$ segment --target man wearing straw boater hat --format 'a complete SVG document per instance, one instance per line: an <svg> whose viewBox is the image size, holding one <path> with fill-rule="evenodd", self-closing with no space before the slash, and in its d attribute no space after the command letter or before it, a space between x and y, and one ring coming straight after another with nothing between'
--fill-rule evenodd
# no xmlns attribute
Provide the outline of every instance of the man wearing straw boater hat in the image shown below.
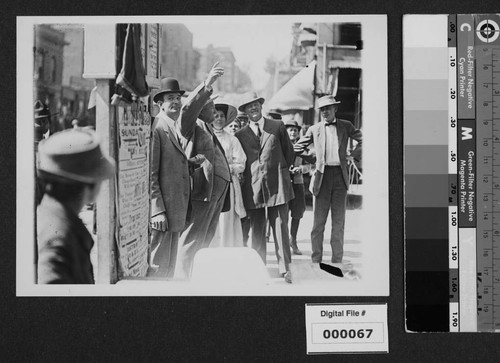
<svg viewBox="0 0 500 363"><path fill-rule="evenodd" d="M151 239L151 263L156 276L171 278L174 276L180 234L185 228L189 218L188 211L191 199L196 195L191 195L191 177L189 171L189 158L198 154L192 154L193 146L193 129L198 116L212 93L211 85L223 74L223 69L215 64L209 73L207 79L190 94L183 107L181 97L185 91L180 89L178 81L172 78L165 78L161 80L161 90L152 98L161 109L152 126L151 159L151 225L153 229Z"/></svg>
<svg viewBox="0 0 500 363"><path fill-rule="evenodd" d="M94 243L90 234L78 215L82 208L87 204L95 202L100 189L100 185L102 181L114 175L114 162L103 155L95 132L91 130L75 129L69 129L53 135L39 144L39 158L38 173L45 186L45 194L37 209L38 273L38 284L94 284L93 268L90 259L90 252Z"/></svg>
<svg viewBox="0 0 500 363"><path fill-rule="evenodd" d="M349 138L358 141L355 151L362 146L362 133L349 121L338 119L335 115L338 109L339 102L331 94L318 99L318 105L322 121L310 127L302 138L294 144L295 151L299 155L306 151L308 146L313 143L316 156L316 169L310 183L310 190L314 197L314 220L311 234L312 252L312 262L317 263L322 262L323 252L323 241L325 225L330 209L332 225L330 242L332 250L332 257L331 262L335 264L341 264L343 259L344 231L346 208L346 199L349 182L347 168L347 160L353 157L347 155L347 149Z"/></svg>
<svg viewBox="0 0 500 363"><path fill-rule="evenodd" d="M289 266L291 259L288 231L288 203L294 196L290 176L288 169L293 162L295 157L292 145L284 125L281 121L271 120L262 116L262 105L265 100L254 92L250 92L244 95L239 110L246 113L250 121L248 125L240 130L235 135L239 140L247 156L242 189L243 199L252 232L252 246L266 263L266 213L272 229L279 267L279 271L288 283L293 282Z"/></svg>

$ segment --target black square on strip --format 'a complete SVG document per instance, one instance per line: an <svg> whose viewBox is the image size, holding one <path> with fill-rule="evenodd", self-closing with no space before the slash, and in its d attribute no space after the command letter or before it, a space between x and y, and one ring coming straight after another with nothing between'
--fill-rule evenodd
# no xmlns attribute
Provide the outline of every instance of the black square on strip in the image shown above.
<svg viewBox="0 0 500 363"><path fill-rule="evenodd" d="M430 271L426 272L422 271L414 272L410 271L406 273L406 304L407 328L412 331L429 331L442 332L449 331L449 272L436 272Z"/></svg>
<svg viewBox="0 0 500 363"><path fill-rule="evenodd" d="M408 304L426 304L430 305L437 304L445 304L449 302L449 271L444 271L440 272L434 271L407 271L406 276L406 299Z"/></svg>
<svg viewBox="0 0 500 363"><path fill-rule="evenodd" d="M448 239L406 239L406 271L448 271L449 267L449 262Z"/></svg>
<svg viewBox="0 0 500 363"><path fill-rule="evenodd" d="M407 304L406 309L406 326L407 330L415 332L449 332L449 321L448 317L449 311L449 305L445 305L441 304L437 305L419 305Z"/></svg>

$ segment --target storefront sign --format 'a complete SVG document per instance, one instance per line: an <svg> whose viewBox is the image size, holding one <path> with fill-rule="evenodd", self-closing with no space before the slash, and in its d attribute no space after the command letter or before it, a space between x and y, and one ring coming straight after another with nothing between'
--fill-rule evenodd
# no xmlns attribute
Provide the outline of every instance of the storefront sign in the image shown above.
<svg viewBox="0 0 500 363"><path fill-rule="evenodd" d="M146 275L148 265L147 261L148 249L149 203L150 199L149 190L149 163L150 119L148 113L134 110L135 107L117 107L118 121L119 163L118 186L118 213L119 217L118 234L120 262L124 277L131 276L137 277Z"/></svg>

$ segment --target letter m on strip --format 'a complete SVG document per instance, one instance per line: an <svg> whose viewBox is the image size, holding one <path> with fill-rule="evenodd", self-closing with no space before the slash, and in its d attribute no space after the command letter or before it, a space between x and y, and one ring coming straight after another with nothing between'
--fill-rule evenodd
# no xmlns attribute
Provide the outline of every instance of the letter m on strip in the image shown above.
<svg viewBox="0 0 500 363"><path fill-rule="evenodd" d="M462 140L465 140L472 139L472 130L474 129L466 127L462 127L461 129L462 135Z"/></svg>

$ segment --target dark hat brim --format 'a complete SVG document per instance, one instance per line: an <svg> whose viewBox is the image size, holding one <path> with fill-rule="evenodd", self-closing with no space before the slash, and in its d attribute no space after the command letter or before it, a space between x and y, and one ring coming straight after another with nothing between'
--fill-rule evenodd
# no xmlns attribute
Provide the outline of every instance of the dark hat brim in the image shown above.
<svg viewBox="0 0 500 363"><path fill-rule="evenodd" d="M41 115L39 114L34 116L35 121L37 119L49 118L51 117L59 114L57 111L56 113L42 114Z"/></svg>
<svg viewBox="0 0 500 363"><path fill-rule="evenodd" d="M238 108L239 111L244 112L244 110L245 106L254 102L258 100L261 105L265 102L265 99L263 97L259 97L250 100L240 105Z"/></svg>
<svg viewBox="0 0 500 363"><path fill-rule="evenodd" d="M288 128L292 127L297 128L300 130L303 128L299 125L289 124L285 124L285 127Z"/></svg>
<svg viewBox="0 0 500 363"><path fill-rule="evenodd" d="M216 110L220 110L224 112L226 120L226 121L223 127L225 128L227 126L237 118L237 112L235 107L229 104L225 103L215 103L215 106Z"/></svg>
<svg viewBox="0 0 500 363"><path fill-rule="evenodd" d="M162 90L154 95L153 100L156 103L158 103L160 97L165 94L176 93L180 94L182 96L185 92L185 90Z"/></svg>

